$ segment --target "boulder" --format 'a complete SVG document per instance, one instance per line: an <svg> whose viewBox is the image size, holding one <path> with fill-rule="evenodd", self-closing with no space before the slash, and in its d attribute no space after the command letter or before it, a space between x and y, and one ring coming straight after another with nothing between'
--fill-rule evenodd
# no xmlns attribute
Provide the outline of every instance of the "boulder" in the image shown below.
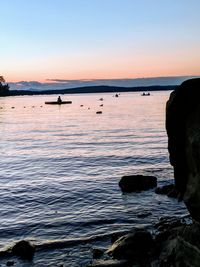
<svg viewBox="0 0 200 267"><path fill-rule="evenodd" d="M21 241L20 241L13 246L12 251L13 254L20 257L21 258L31 260L33 258L35 250L35 247L28 241L23 240Z"/></svg>
<svg viewBox="0 0 200 267"><path fill-rule="evenodd" d="M180 197L183 199L191 215L196 221L200 222L200 78L185 81L173 92L171 94L166 107L166 126L168 137L168 148L170 156L170 162L174 169L175 185Z"/></svg>
<svg viewBox="0 0 200 267"><path fill-rule="evenodd" d="M129 176L123 176L119 182L119 187L121 188L122 192L129 192L127 193L138 191L147 190L153 188L157 186L157 178L153 176L135 175L131 175Z"/></svg>
<svg viewBox="0 0 200 267"><path fill-rule="evenodd" d="M113 257L114 259L123 260L121 259L130 260L135 262L139 262L148 261L155 244L153 239L151 233L146 230L144 230L138 229L126 235L121 237L111 245L111 246L107 251L107 253Z"/></svg>

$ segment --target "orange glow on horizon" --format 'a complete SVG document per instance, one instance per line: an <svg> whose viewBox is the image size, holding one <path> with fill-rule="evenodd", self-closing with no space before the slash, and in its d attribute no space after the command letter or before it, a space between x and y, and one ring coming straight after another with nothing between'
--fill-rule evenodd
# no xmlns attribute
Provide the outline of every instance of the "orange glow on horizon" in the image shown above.
<svg viewBox="0 0 200 267"><path fill-rule="evenodd" d="M97 53L94 51L86 51L75 54L67 54L69 53L59 54L45 55L41 57L15 58L4 62L4 69L0 69L0 75L3 75L8 82L27 81L38 81L44 83L48 82L48 79L73 80L128 79L145 78L166 77L189 76L198 76L200 73L200 68L199 59L200 61L199 47L194 45L193 49L188 50L188 48L169 50L157 49L154 47L137 47L131 46L126 49L122 48L115 50L105 48Z"/></svg>

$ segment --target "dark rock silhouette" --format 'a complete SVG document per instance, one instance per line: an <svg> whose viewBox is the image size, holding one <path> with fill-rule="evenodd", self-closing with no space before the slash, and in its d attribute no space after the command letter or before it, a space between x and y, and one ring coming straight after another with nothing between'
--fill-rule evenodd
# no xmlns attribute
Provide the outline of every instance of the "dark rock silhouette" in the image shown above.
<svg viewBox="0 0 200 267"><path fill-rule="evenodd" d="M170 157L170 162L174 168L175 185L181 197L184 201L192 217L196 220L200 222L200 79L192 79L186 81L179 86L178 89L171 93L169 100L167 103L166 114L166 126L168 137L168 146Z"/></svg>
<svg viewBox="0 0 200 267"><path fill-rule="evenodd" d="M35 247L28 241L23 240L21 241L20 241L13 246L12 251L13 254L20 257L21 258L31 260L33 258L35 250Z"/></svg>
<svg viewBox="0 0 200 267"><path fill-rule="evenodd" d="M122 192L126 192L128 193L138 191L147 190L153 188L157 186L157 178L153 176L135 175L132 175L128 176L123 176L120 181L119 184L120 189L121 187Z"/></svg>

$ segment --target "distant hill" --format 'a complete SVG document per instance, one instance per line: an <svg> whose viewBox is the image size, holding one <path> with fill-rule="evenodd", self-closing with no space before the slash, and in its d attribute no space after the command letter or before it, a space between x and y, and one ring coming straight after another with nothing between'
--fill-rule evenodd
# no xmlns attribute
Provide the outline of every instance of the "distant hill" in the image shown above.
<svg viewBox="0 0 200 267"><path fill-rule="evenodd" d="M73 88L68 89L50 90L35 91L27 90L14 90L10 91L10 96L23 95L41 95L60 94L64 94L91 93L95 93L114 92L130 92L141 91L139 92L148 91L152 91L169 90L173 90L178 86L176 85L170 85L166 86L150 86L130 87L126 87L106 86L89 86Z"/></svg>

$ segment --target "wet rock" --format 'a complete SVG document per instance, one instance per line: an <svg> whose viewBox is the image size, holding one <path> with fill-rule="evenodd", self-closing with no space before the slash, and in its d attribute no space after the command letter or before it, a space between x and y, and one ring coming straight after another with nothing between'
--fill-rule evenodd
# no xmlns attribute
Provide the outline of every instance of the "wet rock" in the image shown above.
<svg viewBox="0 0 200 267"><path fill-rule="evenodd" d="M147 261L149 257L150 257L153 250L155 243L149 231L143 230L138 229L133 232L123 236L116 241L114 243L107 251L107 253L113 257L115 259L121 260L122 259L129 260L137 262L142 262Z"/></svg>
<svg viewBox="0 0 200 267"><path fill-rule="evenodd" d="M96 261L94 262L90 265L87 267L131 267L131 265L125 260L100 260L101 261Z"/></svg>
<svg viewBox="0 0 200 267"><path fill-rule="evenodd" d="M170 97L167 103L166 116L166 126L168 137L168 146L170 157L170 162L174 168L175 186L180 195L183 199L191 215L196 221L200 222L200 100L200 79L192 79L186 81L180 85L178 89L171 93Z"/></svg>
<svg viewBox="0 0 200 267"><path fill-rule="evenodd" d="M120 189L121 187L122 192L129 192L127 193L138 191L147 190L153 188L157 186L157 178L153 176L135 175L132 175L128 176L123 176L120 181L119 184Z"/></svg>
<svg viewBox="0 0 200 267"><path fill-rule="evenodd" d="M177 198L178 196L178 191L176 189L174 184L168 184L170 185L165 185L161 187L157 187L155 190L156 195L157 194L161 194L169 196L167 197Z"/></svg>
<svg viewBox="0 0 200 267"><path fill-rule="evenodd" d="M13 254L22 258L25 259L31 260L33 258L35 250L35 247L28 241L27 241L24 240L20 241L13 246L12 251Z"/></svg>

